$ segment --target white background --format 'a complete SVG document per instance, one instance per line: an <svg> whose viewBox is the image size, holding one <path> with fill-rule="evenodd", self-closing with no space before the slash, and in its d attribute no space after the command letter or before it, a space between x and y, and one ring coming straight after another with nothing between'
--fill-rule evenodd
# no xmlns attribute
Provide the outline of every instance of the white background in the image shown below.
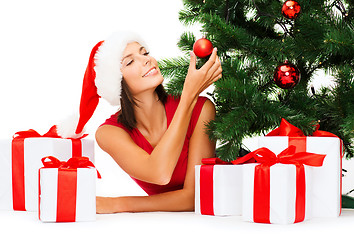
<svg viewBox="0 0 354 240"><path fill-rule="evenodd" d="M78 109L83 77L92 47L99 41L103 40L116 30L129 29L141 34L150 47L151 55L158 59L177 56L181 54L176 44L181 34L188 29L178 21L178 12L183 6L181 0L152 0L148 1L130 0L29 0L8 1L0 0L0 44L1 48L0 59L0 109L1 115L0 138L11 138L15 132L32 128L44 134L50 127ZM266 225L243 223L239 217L225 218L216 218L197 216L192 213L152 213L130 214L98 215L98 219L95 223L45 224L38 221L36 213L10 212L0 212L0 223L1 235L17 239L32 235L42 239L50 237L56 239L69 235L90 237L119 238L169 238L176 239L182 236L203 236L207 238L218 236L233 238L258 235L285 237L297 235L314 234L321 235L349 233L349 225L354 223L354 212L347 211L338 219L320 219L289 226ZM98 182L97 194L104 196L144 195L143 191L104 153L96 146L96 165L104 178ZM103 121L117 110L102 99L86 130L92 139L96 129ZM321 85L331 84L331 79L321 74L313 83L316 89ZM197 38L201 36L197 27L189 30L196 32ZM250 148L254 145L250 141Z"/></svg>

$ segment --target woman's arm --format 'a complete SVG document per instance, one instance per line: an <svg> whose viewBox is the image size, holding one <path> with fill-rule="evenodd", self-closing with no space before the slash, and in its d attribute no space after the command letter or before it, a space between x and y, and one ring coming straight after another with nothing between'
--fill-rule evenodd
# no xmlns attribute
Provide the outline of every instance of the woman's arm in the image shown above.
<svg viewBox="0 0 354 240"><path fill-rule="evenodd" d="M201 163L201 159L204 158L213 157L215 153L215 143L209 140L209 138L205 130L205 123L206 123L215 118L215 107L211 101L207 100L204 104L200 115L190 141L187 171L183 189L159 194L150 196L114 197L116 198L97 197L96 206L97 204L97 213L131 212L160 211L194 211L194 183L195 181L194 166Z"/></svg>
<svg viewBox="0 0 354 240"><path fill-rule="evenodd" d="M208 62L200 69L196 69L196 58L194 54L191 54L191 60L190 65L179 104L170 125L159 142L150 155L134 143L130 136L122 129L113 126L105 125L99 128L96 133L97 142L101 148L109 154L117 163L121 168L131 176L135 178L146 182L163 185L167 184L170 180L182 149L193 110L199 94L214 82L221 78L222 71L219 59L216 54L216 50L214 50Z"/></svg>

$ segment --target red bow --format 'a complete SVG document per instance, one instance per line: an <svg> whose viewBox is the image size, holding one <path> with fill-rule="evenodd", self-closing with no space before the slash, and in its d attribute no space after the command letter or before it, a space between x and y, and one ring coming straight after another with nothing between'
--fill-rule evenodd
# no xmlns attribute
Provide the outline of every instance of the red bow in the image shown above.
<svg viewBox="0 0 354 240"><path fill-rule="evenodd" d="M296 137L300 137L305 136L302 130L291 124L289 122L282 118L281 122L278 128L275 129L267 134L266 136L283 136ZM316 130L313 132L311 136L326 137L338 137L336 135L326 131L319 130L320 126L318 123L316 126Z"/></svg>
<svg viewBox="0 0 354 240"><path fill-rule="evenodd" d="M296 151L299 152L306 152L306 137L301 130L284 119L282 119L279 127L268 133L266 136L288 136L289 138L289 146L293 145L297 147ZM325 131L319 130L320 126L318 123L316 126L316 130L313 132L311 136L316 137L334 137L339 138L339 137L332 133ZM341 146L340 154L341 152L341 157L342 159L344 153L343 144L341 140Z"/></svg>
<svg viewBox="0 0 354 240"><path fill-rule="evenodd" d="M90 161L88 157L74 157L70 158L67 162L61 161L56 158L52 156L46 156L48 157L43 157L41 160L45 168L54 168L65 169L69 169L86 168L91 167L95 168L94 164ZM98 178L102 178L101 177L100 173L96 169Z"/></svg>
<svg viewBox="0 0 354 240"><path fill-rule="evenodd" d="M266 223L270 223L270 167L276 163L289 164L294 164L296 167L296 193L295 216L295 222L300 222L304 220L305 216L305 203L306 189L304 165L318 167L322 166L325 155L305 152L296 152L296 147L292 145L277 155L275 154L267 148L261 148L231 162L234 164L253 163L261 163L255 167L254 186L254 208L253 217L255 222Z"/></svg>
<svg viewBox="0 0 354 240"><path fill-rule="evenodd" d="M48 132L42 135L40 134L36 131L32 129L30 129L26 131L20 131L15 133L13 137L13 139L25 138L42 137L58 138L62 138L58 135L57 131L57 127L58 126L54 125L48 130ZM85 134L79 138L74 138L77 139L81 139L87 136L89 134ZM69 139L71 139L70 137Z"/></svg>
<svg viewBox="0 0 354 240"><path fill-rule="evenodd" d="M311 166L322 166L324 159L326 155L317 154L305 152L296 152L296 147L292 145L287 148L288 149L283 150L280 154L277 155L275 154L267 148L260 148L250 153L245 156L232 161L231 163L236 165L246 163L260 163L264 165L271 166L277 163L288 164L301 165L303 164Z"/></svg>

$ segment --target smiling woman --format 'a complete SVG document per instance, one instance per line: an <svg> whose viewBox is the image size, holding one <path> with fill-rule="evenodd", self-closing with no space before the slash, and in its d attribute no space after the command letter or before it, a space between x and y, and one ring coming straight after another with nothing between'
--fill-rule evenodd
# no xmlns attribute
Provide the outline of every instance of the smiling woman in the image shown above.
<svg viewBox="0 0 354 240"><path fill-rule="evenodd" d="M92 50L84 79L82 95L80 105L80 115L77 122L70 120L74 127L58 126L58 133L66 133L65 137L77 137L83 135L83 128L92 115L98 103L99 96L104 98L113 105L120 107L119 111L111 116L106 122L99 127L96 133L97 144L150 196L116 197L112 198L104 197L97 197L97 213L153 211L194 211L194 165L202 163L200 159L215 156L215 143L210 140L205 130L205 124L215 117L215 108L212 102L204 97L198 95L221 77L222 68L215 48L210 58L200 69L196 69L196 56L191 52L189 69L181 96L168 96L162 87L163 78L155 58L149 54L147 46L139 36L130 32L116 32L104 41L99 42Z"/></svg>
<svg viewBox="0 0 354 240"><path fill-rule="evenodd" d="M134 77L132 78L125 76L125 78L122 78L121 107L121 110L118 116L118 122L122 123L125 127L132 131L136 126L136 120L133 107L138 105L133 97L132 93L128 86L126 79L134 79ZM157 64L156 60L154 60L154 64L142 77L144 78L150 76L147 80L150 81L151 77L156 76L154 75L159 75L161 79L161 83L156 87L155 91L157 95L159 100L164 104L166 103L167 95L162 84L163 78L161 78L161 74ZM125 56L123 52L122 65L122 72L127 72L132 71L132 67L134 70L134 55L131 53ZM141 55L148 57L150 56L146 49L136 42L128 44L125 53L130 51L130 50L134 51L134 47L139 47L140 45L138 57ZM137 85L134 83L130 83L130 85Z"/></svg>
<svg viewBox="0 0 354 240"><path fill-rule="evenodd" d="M137 95L144 94L146 89L154 89L163 82L163 78L158 67L156 59L150 56L146 49L137 42L132 42L127 45L123 53L123 59L121 69L121 71L128 86L131 92L134 96ZM139 62L143 63L145 67L140 68Z"/></svg>

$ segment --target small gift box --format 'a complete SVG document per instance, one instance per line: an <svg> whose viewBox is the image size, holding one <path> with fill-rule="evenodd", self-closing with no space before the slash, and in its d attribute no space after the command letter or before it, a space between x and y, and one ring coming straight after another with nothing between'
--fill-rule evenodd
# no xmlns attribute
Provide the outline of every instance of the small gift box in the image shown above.
<svg viewBox="0 0 354 240"><path fill-rule="evenodd" d="M57 159L50 156L42 159L44 167L39 169L39 219L44 222L67 222L90 221L95 221L96 217L96 176L100 177L92 162L91 163L87 157L75 157L70 159L66 162L61 162Z"/></svg>
<svg viewBox="0 0 354 240"><path fill-rule="evenodd" d="M295 153L295 147L291 146L279 154L277 156L267 148L261 148L235 161L249 164L243 164L243 206L242 215L244 220L247 221L262 223L271 223L284 224L300 222L308 218L307 214L309 206L311 188L312 182L308 178L309 173L305 171L304 165L315 167L322 166L325 155L314 154L303 152ZM257 162L252 164L251 162Z"/></svg>
<svg viewBox="0 0 354 240"><path fill-rule="evenodd" d="M340 139L335 135L328 132L317 130L310 136L305 136L300 129L292 125L284 119L282 119L280 126L268 134L267 136L259 138L259 147L265 147L277 154L290 146L296 146L296 152L306 152L326 155L321 168L305 168L310 173L308 179L308 180L312 182L311 186L308 186L309 193L308 197L312 200L308 203L309 212L307 214L312 217L338 217L341 212L341 194L342 154L342 144Z"/></svg>
<svg viewBox="0 0 354 240"><path fill-rule="evenodd" d="M217 158L211 158L207 159L203 159L202 162L205 165L199 165L195 166L195 211L197 214L208 215L216 215L220 216L233 215L241 215L242 207L242 166L234 165L229 164Z"/></svg>
<svg viewBox="0 0 354 240"><path fill-rule="evenodd" d="M46 134L42 135L33 130L24 131L16 133L12 140L5 139L0 141L0 210L7 210L38 211L38 169L42 166L41 159L42 157L50 155L63 159L68 159L74 156L87 156L92 161L94 161L94 141L83 139L62 139L57 135L55 125Z"/></svg>

